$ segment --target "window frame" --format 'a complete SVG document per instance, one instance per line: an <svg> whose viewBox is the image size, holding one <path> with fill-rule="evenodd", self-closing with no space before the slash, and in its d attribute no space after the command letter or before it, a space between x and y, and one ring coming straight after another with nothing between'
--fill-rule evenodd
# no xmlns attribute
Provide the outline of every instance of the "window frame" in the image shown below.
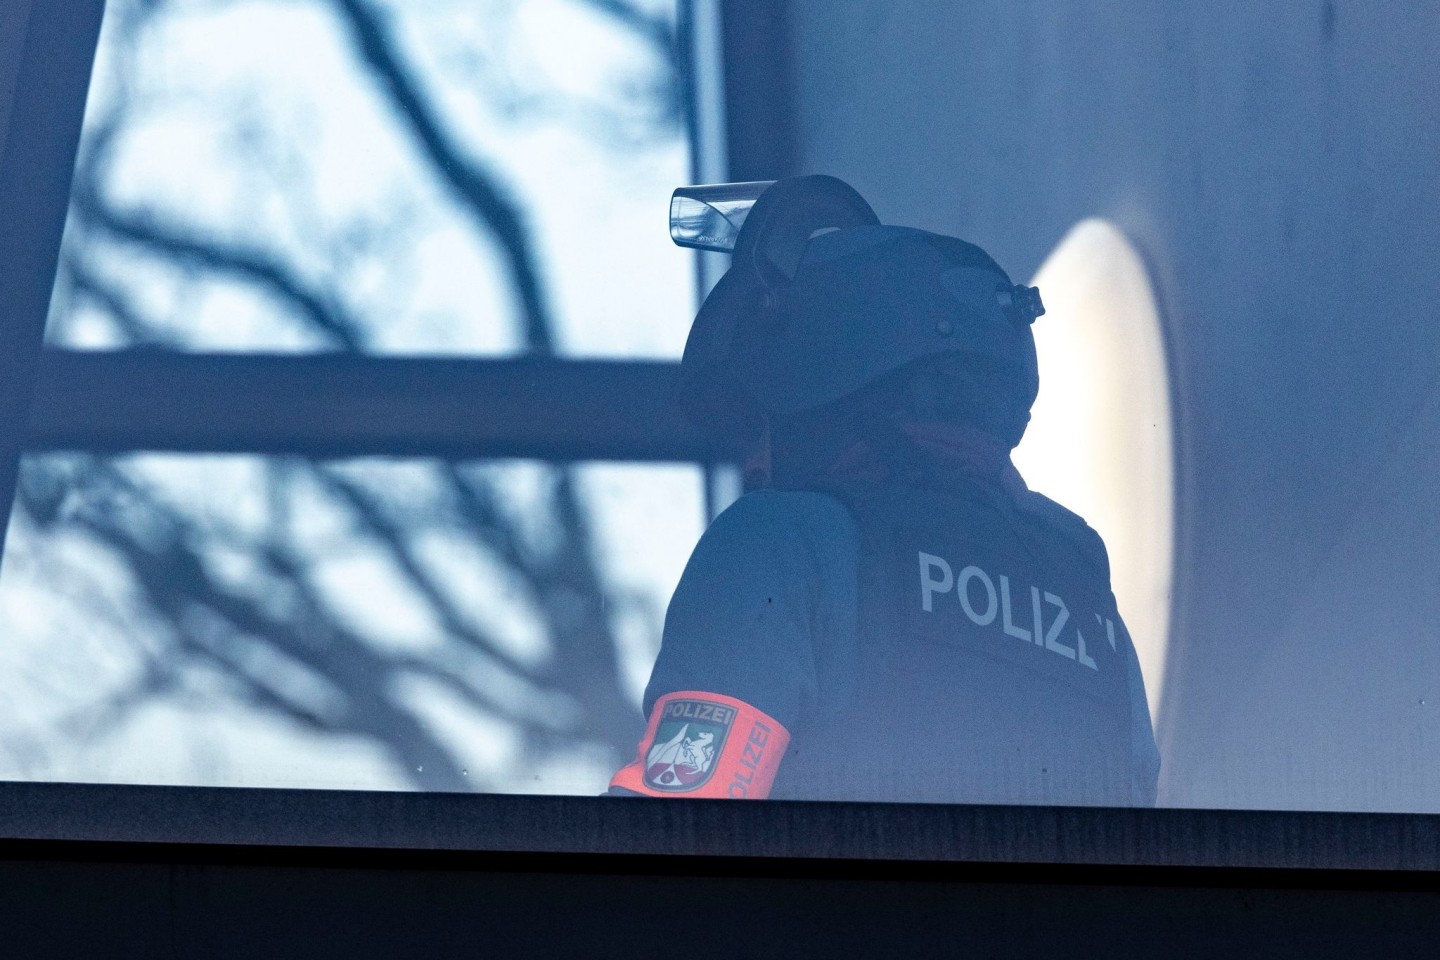
<svg viewBox="0 0 1440 960"><path fill-rule="evenodd" d="M19 48L18 64L0 162L0 325L0 422L0 500L7 518L14 497L20 457L26 445L26 429L65 218L83 112L103 10L103 0L76 0L72 3L52 4L31 1L10 7L0 20L0 49ZM6 530L0 527L0 557L4 548Z"/></svg>

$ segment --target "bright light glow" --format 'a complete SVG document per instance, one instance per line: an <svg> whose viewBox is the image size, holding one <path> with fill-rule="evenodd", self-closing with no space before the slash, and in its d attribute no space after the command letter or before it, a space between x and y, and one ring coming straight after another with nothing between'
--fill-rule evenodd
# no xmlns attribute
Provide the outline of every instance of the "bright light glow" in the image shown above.
<svg viewBox="0 0 1440 960"><path fill-rule="evenodd" d="M1106 220L1090 219L1079 223L1065 236L1032 281L1041 291L1048 313L1034 324L1042 386L1029 429L1013 459L1029 485L1083 516L1103 536L1110 555L1113 590L1133 638L1146 681L1152 720L1159 716L1169 630L1174 528L1173 445L1167 367L1157 304L1142 259L1123 234Z"/></svg>

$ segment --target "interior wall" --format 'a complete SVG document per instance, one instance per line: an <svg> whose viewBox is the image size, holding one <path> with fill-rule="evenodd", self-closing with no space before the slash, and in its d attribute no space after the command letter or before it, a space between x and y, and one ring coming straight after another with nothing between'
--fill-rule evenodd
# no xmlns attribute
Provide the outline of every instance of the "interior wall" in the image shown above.
<svg viewBox="0 0 1440 960"><path fill-rule="evenodd" d="M0 157L3 157L16 90L32 0L6 0L0 7Z"/></svg>
<svg viewBox="0 0 1440 960"><path fill-rule="evenodd" d="M886 220L960 235L984 245L1016 277L1029 277L1071 225L1088 216L1104 217L1124 230L1149 261L1166 317L1177 439L1177 554L1170 663L1161 721L1162 801L1176 805L1440 810L1440 524L1434 491L1440 488L1440 331L1435 304L1440 291L1440 57L1440 6L1428 0L1329 0L1276 4L1221 0L1199 5L1150 0L986 0L961 4L918 0L790 0L785 55L793 120L789 172L828 172L853 182Z"/></svg>

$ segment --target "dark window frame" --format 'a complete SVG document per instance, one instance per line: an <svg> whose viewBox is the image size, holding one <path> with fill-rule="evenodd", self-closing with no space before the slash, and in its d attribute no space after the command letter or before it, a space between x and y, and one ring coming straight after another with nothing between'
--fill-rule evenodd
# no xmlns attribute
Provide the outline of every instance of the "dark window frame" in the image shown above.
<svg viewBox="0 0 1440 960"><path fill-rule="evenodd" d="M73 3L49 4L33 2L10 7L0 25L9 37L20 36L18 69L0 163L0 342L5 346L0 352L0 497L7 519L14 496L20 456L26 445L26 428L64 223L84 107L103 10L103 0L79 0ZM6 530L0 526L0 553L2 557Z"/></svg>

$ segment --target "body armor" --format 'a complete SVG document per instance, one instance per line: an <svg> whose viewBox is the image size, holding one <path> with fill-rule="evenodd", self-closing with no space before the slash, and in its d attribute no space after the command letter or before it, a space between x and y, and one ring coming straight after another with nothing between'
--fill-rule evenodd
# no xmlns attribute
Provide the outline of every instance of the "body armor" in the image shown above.
<svg viewBox="0 0 1440 960"><path fill-rule="evenodd" d="M997 484L972 475L940 474L895 483L838 485L826 489L849 507L860 529L858 658L853 694L842 708L801 720L771 793L775 798L968 803L1127 805L1138 801L1131 794L1129 674L1139 667L1109 587L1108 563L1101 539L1083 520L1036 493L1012 495Z"/></svg>

